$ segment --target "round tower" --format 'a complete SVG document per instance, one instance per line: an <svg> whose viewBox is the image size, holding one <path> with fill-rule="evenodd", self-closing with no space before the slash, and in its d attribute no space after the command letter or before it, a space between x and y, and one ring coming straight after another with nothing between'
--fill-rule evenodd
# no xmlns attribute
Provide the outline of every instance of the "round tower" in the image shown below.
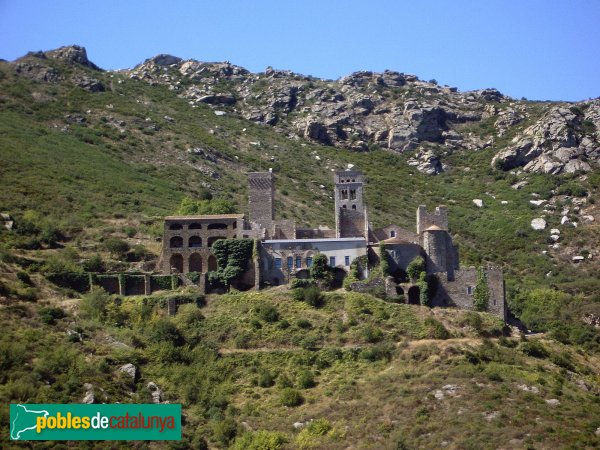
<svg viewBox="0 0 600 450"><path fill-rule="evenodd" d="M428 256L428 260L427 268L429 273L448 272L447 265L446 238L447 232L438 226L436 225L432 225L423 231L423 247Z"/></svg>

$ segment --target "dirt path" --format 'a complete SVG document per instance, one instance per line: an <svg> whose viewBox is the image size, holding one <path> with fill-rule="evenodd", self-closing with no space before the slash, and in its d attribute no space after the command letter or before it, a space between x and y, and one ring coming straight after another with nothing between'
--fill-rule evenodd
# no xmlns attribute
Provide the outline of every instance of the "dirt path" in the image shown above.
<svg viewBox="0 0 600 450"><path fill-rule="evenodd" d="M436 345L442 348L457 344L479 345L483 342L481 338L465 337L465 338L433 339L425 339L405 341L396 343L397 348L404 344L402 342L408 342L408 348L415 348L427 345ZM262 347L246 349L230 348L220 348L219 353L224 355L227 354L247 354L276 352L297 351L305 350L301 347L297 346L289 346L285 347L281 347ZM346 344L344 345L328 345L318 348L321 349L335 348L338 349L359 349L371 347L374 344ZM490 339L494 341L495 339Z"/></svg>

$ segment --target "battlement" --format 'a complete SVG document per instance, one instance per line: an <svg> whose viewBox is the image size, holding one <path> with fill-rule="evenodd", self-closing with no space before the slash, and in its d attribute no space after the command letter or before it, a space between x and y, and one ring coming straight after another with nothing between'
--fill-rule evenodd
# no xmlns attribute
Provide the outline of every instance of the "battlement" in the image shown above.
<svg viewBox="0 0 600 450"><path fill-rule="evenodd" d="M420 205L417 209L417 215L416 219L417 233L419 235L428 228L435 225L443 230L448 231L448 210L446 206L437 206L434 213L428 213L425 205Z"/></svg>

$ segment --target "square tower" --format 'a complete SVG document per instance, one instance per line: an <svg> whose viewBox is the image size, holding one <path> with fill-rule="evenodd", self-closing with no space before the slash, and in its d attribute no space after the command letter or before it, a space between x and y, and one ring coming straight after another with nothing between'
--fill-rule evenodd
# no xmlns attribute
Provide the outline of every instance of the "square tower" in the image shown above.
<svg viewBox="0 0 600 450"><path fill-rule="evenodd" d="M248 192L249 214L249 220L258 224L267 229L271 228L274 218L274 198L275 194L274 179L274 175L270 169L268 172L252 172L248 173Z"/></svg>
<svg viewBox="0 0 600 450"><path fill-rule="evenodd" d="M336 230L336 237L365 237L366 223L366 213L363 198L363 185L364 181L362 172L355 170L337 171L334 176L335 190L335 208Z"/></svg>

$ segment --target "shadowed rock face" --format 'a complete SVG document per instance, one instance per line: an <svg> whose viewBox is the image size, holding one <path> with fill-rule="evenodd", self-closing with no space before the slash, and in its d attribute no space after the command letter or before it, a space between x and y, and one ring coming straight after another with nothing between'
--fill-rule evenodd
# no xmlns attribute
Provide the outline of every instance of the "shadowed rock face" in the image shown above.
<svg viewBox="0 0 600 450"><path fill-rule="evenodd" d="M207 104L215 108L225 108L251 121L273 126L292 137L301 137L326 145L366 152L375 147L410 155L408 162L421 172L434 175L445 170L444 157L450 153L494 148L497 152L492 162L494 167L501 170L520 168L525 171L555 174L586 172L598 167L600 159L600 100L571 104L557 103L534 107L533 103L513 100L494 89L460 92L453 88L419 80L416 76L387 70L383 72L359 71L337 80L326 80L268 67L264 72L254 73L228 62L204 62L182 59L172 55L160 54L125 72L131 79L151 84L163 84L193 105ZM88 59L85 47L69 46L46 52L33 52L13 63L18 74L38 81L52 83L66 80L58 65L50 63L52 59L95 70L100 69ZM105 91L104 83L82 70L66 76L72 83L92 92ZM532 116L540 118L532 123Z"/></svg>

